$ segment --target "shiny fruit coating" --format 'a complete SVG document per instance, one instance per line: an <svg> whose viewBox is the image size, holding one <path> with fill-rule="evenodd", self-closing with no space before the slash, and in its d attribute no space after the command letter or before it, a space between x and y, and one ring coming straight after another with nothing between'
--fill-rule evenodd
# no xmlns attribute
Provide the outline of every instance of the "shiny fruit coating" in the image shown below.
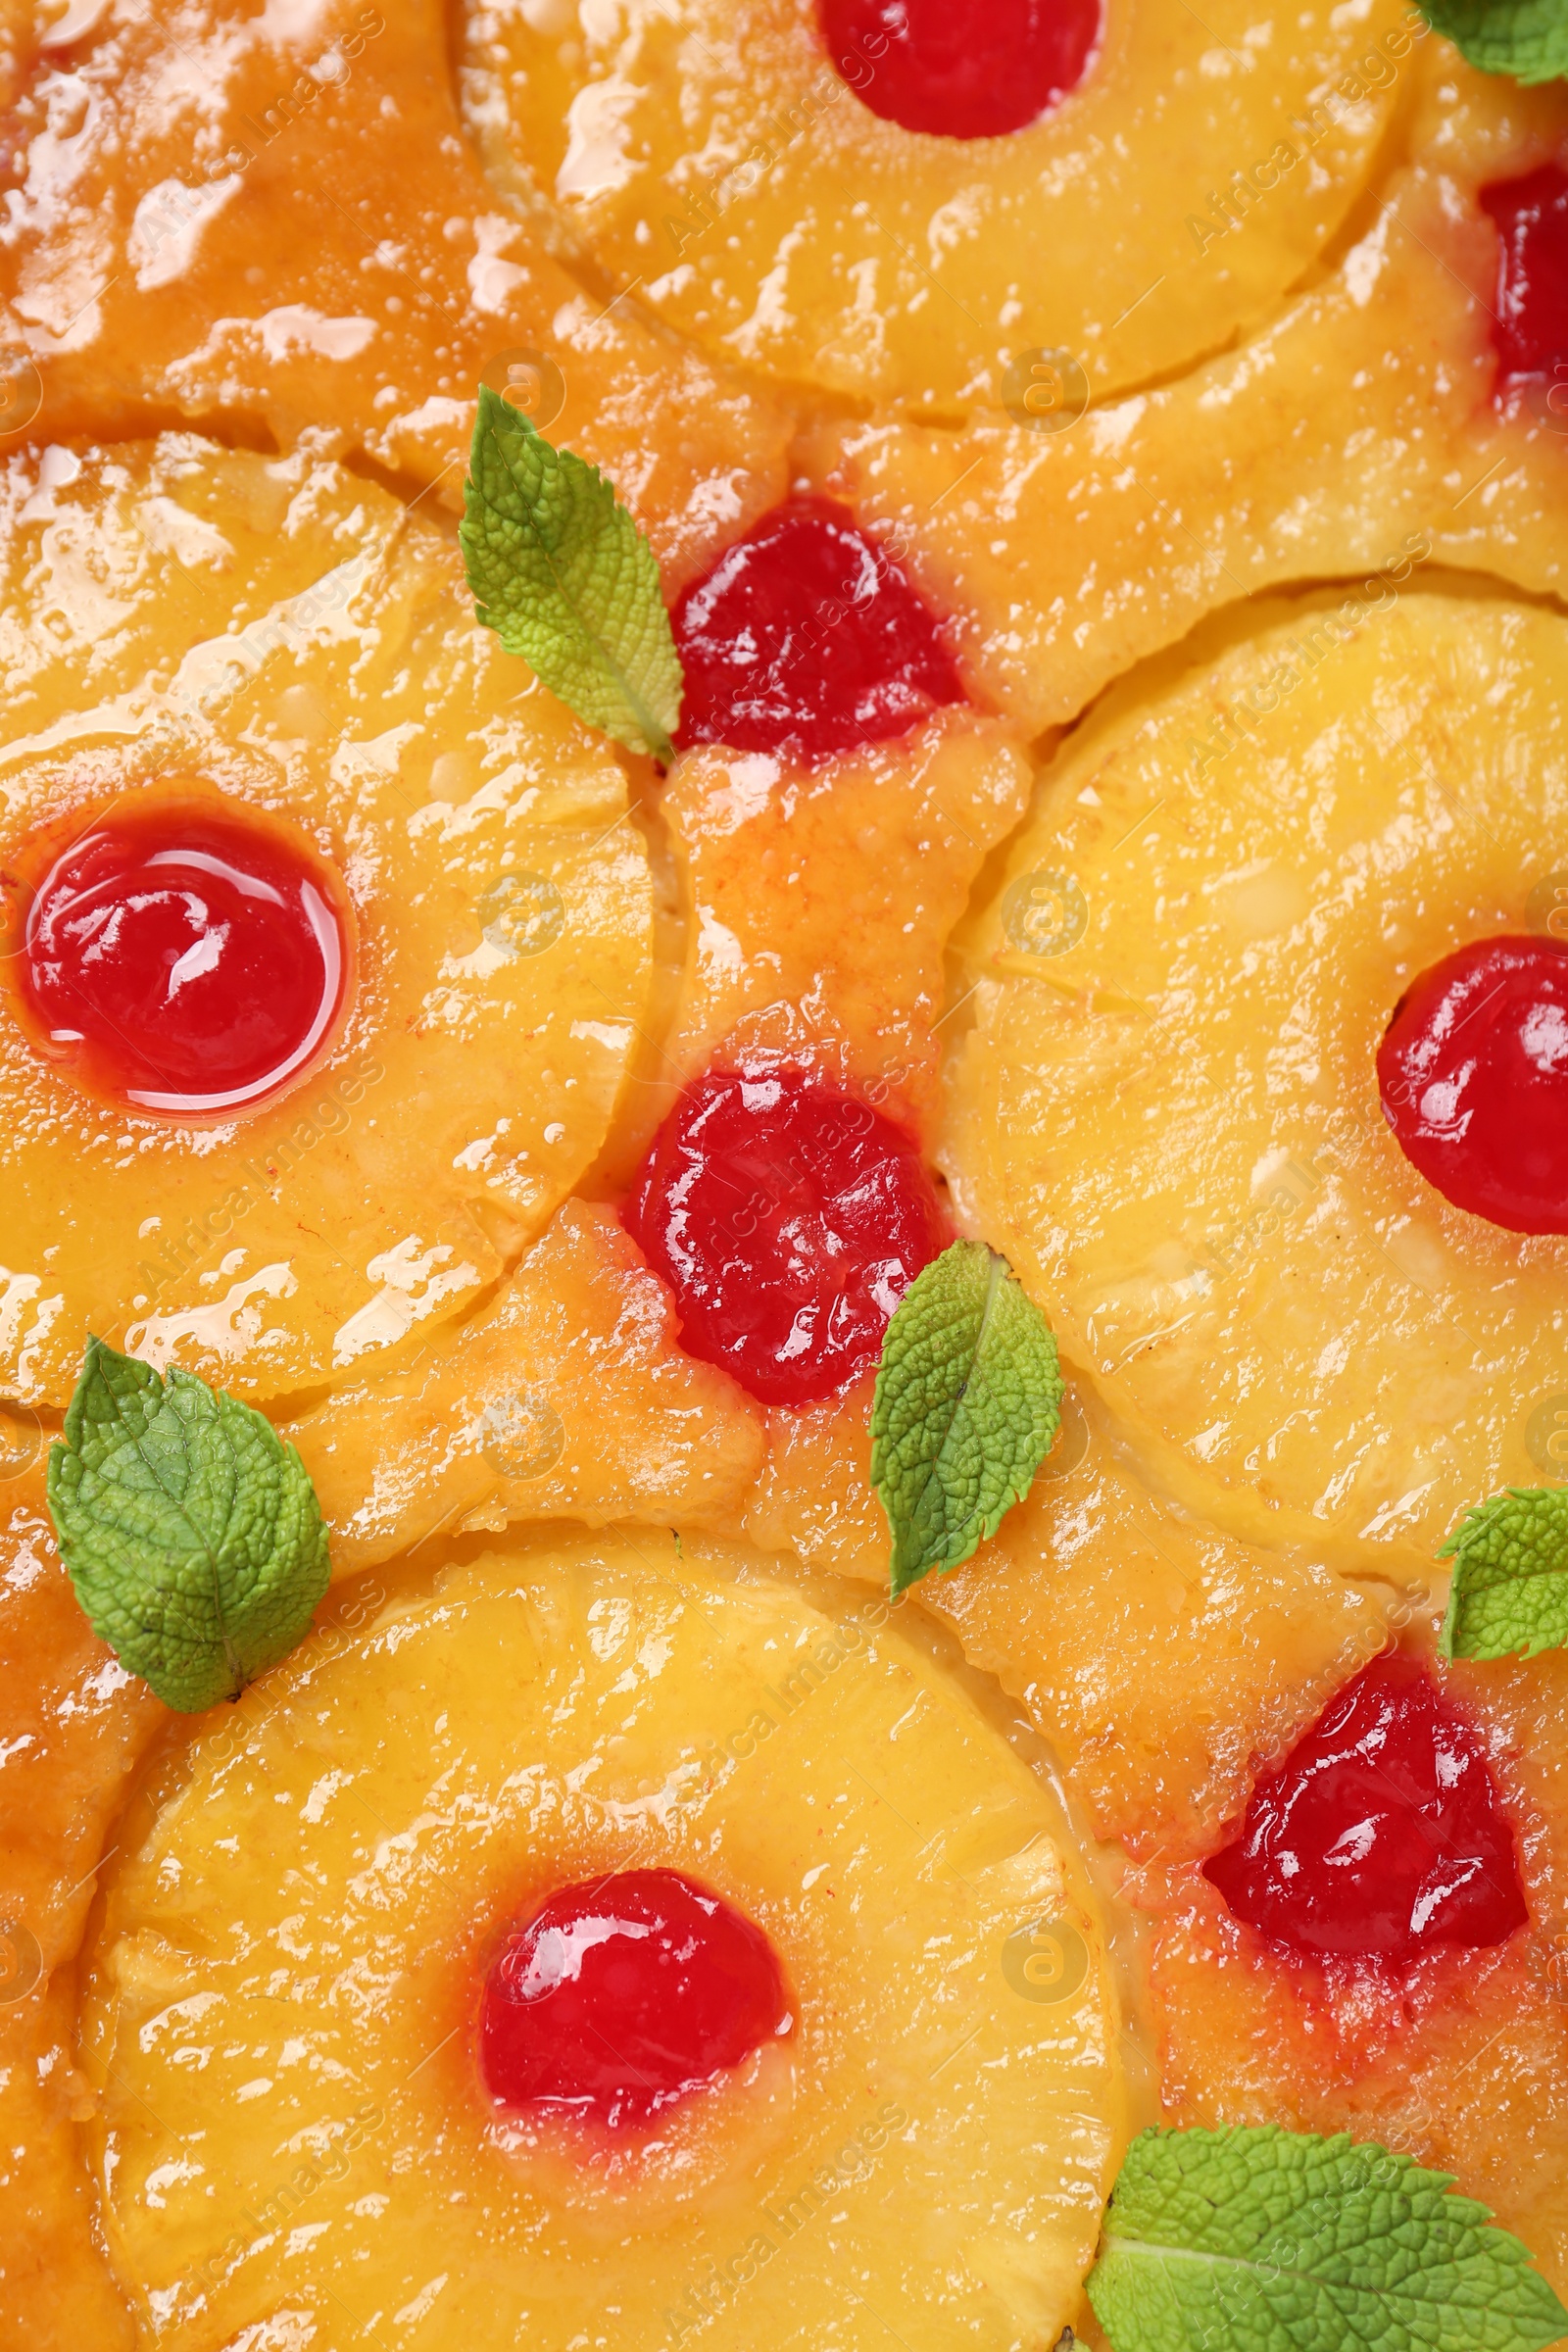
<svg viewBox="0 0 1568 2352"><path fill-rule="evenodd" d="M1036 121L1080 82L1101 36L1101 0L820 0L819 18L831 56L865 105L878 116L913 131L972 140L1016 131Z"/></svg>
<svg viewBox="0 0 1568 2352"><path fill-rule="evenodd" d="M811 760L906 734L937 706L963 703L965 691L932 614L884 550L858 528L848 510L828 499L801 497L781 504L727 549L679 598L672 620L687 681L678 744L709 742Z"/></svg>
<svg viewBox="0 0 1568 2352"><path fill-rule="evenodd" d="M1401 1000L1379 1049L1377 1066L1382 1104L1402 1151L1422 1175L1455 1205L1510 1230L1540 1234L1568 1232L1568 946L1547 937L1508 936L1475 942L1428 968Z"/></svg>
<svg viewBox="0 0 1568 2352"><path fill-rule="evenodd" d="M649 1868L569 1886L555 1891L510 1938L486 1978L480 2020L480 2064L486 2087L510 2111L557 2110L595 2120L612 2130L642 2126L741 2063L766 2039L788 2034L794 2018L778 1960L765 1935L729 1904L675 1871Z"/></svg>
<svg viewBox="0 0 1568 2352"><path fill-rule="evenodd" d="M20 977L24 1004L55 1055L96 1090L142 1108L185 1118L226 1113L272 1096L307 1067L326 1041L344 997L351 962L345 921L332 881L303 849L238 811L210 804L165 803L149 808L117 808L70 843L41 877L28 909Z"/></svg>
<svg viewBox="0 0 1568 2352"><path fill-rule="evenodd" d="M798 1407L821 1400L875 1365L888 1322L908 1285L950 1239L931 1180L910 1138L871 1106L801 1071L711 1072L688 1088L654 1141L625 1212L626 1227L675 1294L683 1346L691 1353L725 1368L760 1401Z"/></svg>
<svg viewBox="0 0 1568 2352"><path fill-rule="evenodd" d="M1568 172L1552 163L1515 179L1492 183L1481 190L1480 202L1498 229L1501 242L1493 339L1504 378L1553 373L1559 362L1568 361Z"/></svg>
<svg viewBox="0 0 1568 2352"><path fill-rule="evenodd" d="M1511 1834L1478 1735L1413 1659L1390 1654L1374 1661L1344 1688L1279 1767L1256 1782L1239 1838L1203 1865L1235 1916L1301 1957L1376 1957L1406 1964L1438 1944L1476 1948L1500 1944L1527 1921Z"/></svg>

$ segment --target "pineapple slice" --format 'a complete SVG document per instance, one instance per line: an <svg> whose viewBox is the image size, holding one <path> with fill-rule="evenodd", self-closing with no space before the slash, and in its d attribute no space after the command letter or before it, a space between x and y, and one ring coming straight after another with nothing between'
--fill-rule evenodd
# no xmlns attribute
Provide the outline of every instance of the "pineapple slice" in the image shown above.
<svg viewBox="0 0 1568 2352"><path fill-rule="evenodd" d="M7 146L19 157L0 274L10 343L30 354L45 399L34 427L53 437L144 435L178 417L291 450L308 434L336 454L353 449L457 508L480 374L610 474L637 513L676 581L710 556L716 532L749 522L783 495L789 420L773 403L676 344L631 306L589 295L489 187L456 116L441 0L258 13L244 0L206 0L180 17L177 70L172 70L169 29L155 13L71 12L70 52L25 42L26 72L7 119Z"/></svg>
<svg viewBox="0 0 1568 2352"><path fill-rule="evenodd" d="M961 1568L924 1577L912 1590L913 1604L956 1634L968 1663L995 1677L1045 1738L1097 1835L1142 1853L1173 1837L1199 1841L1242 1808L1259 1760L1282 1756L1338 1687L1385 1645L1389 1604L1311 1558L1252 1547L1160 1501L1122 1456L1112 1425L1091 1391L1069 1389L1061 1432L1029 1495ZM870 1382L857 1394L805 1413L768 1413L766 1465L747 1510L745 1534L766 1550L793 1550L813 1568L886 1587L889 1571L888 1526L868 1479Z"/></svg>
<svg viewBox="0 0 1568 2352"><path fill-rule="evenodd" d="M679 1085L715 1061L761 1052L823 1063L838 1082L866 1089L895 1117L918 1130L934 1117L945 946L983 863L1025 808L1030 767L992 722L944 712L904 743L881 745L813 772L708 748L682 758L662 800L689 918L686 965L674 988L658 1065L624 1105L595 1183L622 1190ZM438 1331L414 1364L341 1388L291 1425L333 1530L334 1573L345 1576L443 1532L498 1530L514 1520L647 1518L683 1527L738 1528L762 1458L764 1417L734 1381L679 1348L670 1295L605 1208L569 1203L492 1305L452 1336Z"/></svg>
<svg viewBox="0 0 1568 2352"><path fill-rule="evenodd" d="M670 1297L609 1207L569 1200L489 1307L450 1334L438 1332L414 1364L399 1373L344 1387L283 1431L299 1448L330 1527L334 1582L446 1535L502 1529L513 1520L573 1519L594 1526L638 1517L687 1528L736 1525L764 1449L755 1409L733 1381L678 1348Z"/></svg>
<svg viewBox="0 0 1568 2352"><path fill-rule="evenodd" d="M1525 172L1554 152L1561 100L1469 73L1443 44L1444 79L1425 102L1414 167L1395 174L1377 220L1337 268L1232 353L1051 437L999 418L976 419L961 433L885 418L823 424L809 448L809 480L905 543L904 564L931 603L949 613L953 648L983 693L1028 733L1074 717L1113 679L1237 597L1283 584L1403 566L1412 554L1497 574L1534 593L1568 588L1568 483L1560 429L1526 402L1501 415L1491 404L1497 237L1477 197L1486 180Z"/></svg>
<svg viewBox="0 0 1568 2352"><path fill-rule="evenodd" d="M1568 1241L1517 1235L1450 1206L1400 1152L1379 1101L1375 1054L1397 1001L1415 975L1465 942L1549 920L1556 839L1568 822L1568 623L1553 613L1448 585L1446 592L1263 603L1110 696L1057 760L972 944L978 1016L956 1071L948 1159L959 1201L1047 1308L1067 1357L1084 1369L1174 1491L1250 1540L1303 1541L1343 1567L1418 1576L1468 1503L1549 1469L1536 1414L1568 1392Z"/></svg>
<svg viewBox="0 0 1568 2352"><path fill-rule="evenodd" d="M0 1393L59 1404L70 1397L88 1331L258 1398L329 1383L390 1360L423 1325L452 1315L517 1255L600 1151L627 1067L651 971L652 910L646 858L617 760L471 620L456 549L383 491L330 465L268 460L173 434L157 443L10 461L0 611L14 654L6 685L0 864L15 886L38 827L199 785L292 821L342 875L358 922L358 985L329 1053L298 1089L223 1123L195 1128L147 1112L109 1108L36 1054L8 997L15 961L0 958L0 1163L8 1209L0 1285ZM7 949L15 950L26 906L14 890Z"/></svg>
<svg viewBox="0 0 1568 2352"><path fill-rule="evenodd" d="M1235 5L1199 17L1180 0L1110 0L1102 47L1077 92L1025 129L977 141L911 132L863 104L851 85L876 70L859 52L837 74L808 0L688 0L678 12L646 0L612 6L513 7L468 0L465 74L469 126L497 183L535 208L552 205L614 290L633 286L671 325L729 360L865 401L897 401L946 411L1029 397L1032 362L1047 347L1068 356L1070 379L1098 395L1177 368L1218 346L1296 282L1334 234L1368 178L1408 71L1414 35L1395 0L1373 0L1354 17L1315 1L1261 30Z"/></svg>
<svg viewBox="0 0 1568 2352"><path fill-rule="evenodd" d="M357 1644L308 1644L173 1758L149 1818L114 1864L84 1997L84 2051L103 2102L95 2155L111 2257L149 2335L209 2352L284 2311L321 2352L375 2332L441 2351L494 2340L634 2347L701 2326L715 2346L844 2347L1050 2344L1073 2312L1124 2134L1114 1995L1097 1903L1053 1798L957 1689L865 1611L834 1620L734 1557L701 1563L653 1534L485 1558L390 1606ZM770 1936L795 1995L795 2030L638 2141L505 2129L475 2075L474 2025L481 1971L502 1923L553 1886L627 1868L673 1867L711 1886ZM1018 1939L1045 1919L1073 1966L1045 1999L1021 1976Z"/></svg>
<svg viewBox="0 0 1568 2352"><path fill-rule="evenodd" d="M1559 2294L1568 2291L1568 2107L1561 2092L1568 2061L1568 1659L1562 1652L1451 1671L1464 1709L1490 1738L1492 1766L1517 1832L1533 1925L1498 1948L1436 1953L1412 1979L1357 1976L1339 1990L1279 1957L1236 1922L1195 1862L1182 1858L1151 1877L1138 1899L1157 1915L1151 1935L1151 1987L1166 2120L1182 2126L1272 2122L1294 2129L1376 2138L1448 2174L1523 2238Z"/></svg>
<svg viewBox="0 0 1568 2352"><path fill-rule="evenodd" d="M126 1675L92 1633L60 1564L44 1503L43 1460L48 1439L30 1415L13 1413L0 1419L0 2338L44 2352L132 2352L133 2324L101 2253L79 2133L94 2099L76 2065L74 1963L95 1893L97 1869L131 1774L169 1716L143 1685Z"/></svg>

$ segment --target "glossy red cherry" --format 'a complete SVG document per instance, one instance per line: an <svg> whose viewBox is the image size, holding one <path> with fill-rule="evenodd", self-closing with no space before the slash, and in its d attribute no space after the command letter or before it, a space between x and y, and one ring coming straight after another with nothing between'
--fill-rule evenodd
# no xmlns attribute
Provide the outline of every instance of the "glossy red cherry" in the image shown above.
<svg viewBox="0 0 1568 2352"><path fill-rule="evenodd" d="M911 130L967 139L1001 135L1025 127L1077 87L1101 39L1101 0L819 0L819 19L825 42L840 73L871 111Z"/></svg>
<svg viewBox="0 0 1568 2352"><path fill-rule="evenodd" d="M907 1286L950 1239L930 1177L908 1136L870 1106L801 1071L712 1072L687 1089L652 1146L625 1212L625 1226L675 1294L685 1349L727 1370L765 1404L804 1406L831 1395L876 1364L887 1323Z"/></svg>
<svg viewBox="0 0 1568 2352"><path fill-rule="evenodd" d="M1557 363L1568 361L1568 172L1552 163L1512 180L1492 183L1481 190L1480 202L1497 227L1501 242L1493 339L1503 378L1552 374Z"/></svg>
<svg viewBox="0 0 1568 2352"><path fill-rule="evenodd" d="M684 748L703 741L811 760L903 734L924 719L935 706L963 702L964 689L933 616L884 551L857 527L848 510L826 499L797 498L776 508L721 553L711 567L682 593L671 617L685 672L685 696L677 741Z"/></svg>
<svg viewBox="0 0 1568 2352"><path fill-rule="evenodd" d="M1423 1176L1453 1203L1511 1231L1568 1233L1568 944L1529 935L1496 937L1471 944L1427 969L1400 1001L1379 1049L1377 1070L1384 1110L1403 1152Z"/></svg>
<svg viewBox="0 0 1568 2352"><path fill-rule="evenodd" d="M657 1869L629 1872L558 1889L510 1936L486 1978L480 2012L479 2054L482 2078L492 2097L509 2111L555 2110L594 2119L611 2130L642 2126L737 2066L768 2038L785 2036L792 2029L791 2003L777 1957L766 1936L727 1902L675 1872Z"/></svg>
<svg viewBox="0 0 1568 2352"><path fill-rule="evenodd" d="M325 870L280 832L212 803L117 808L71 842L42 875L28 907L19 977L23 1003L47 1054L113 1099L174 1116L217 1116L261 1102L306 1068L327 1037L345 995L350 957L340 898Z"/></svg>
<svg viewBox="0 0 1568 2352"><path fill-rule="evenodd" d="M1375 1661L1340 1691L1281 1765L1255 1786L1240 1837L1203 1866L1235 1916L1300 1956L1383 1957L1405 1964L1438 1944L1477 1948L1498 1944L1527 1922L1512 1833L1500 1804L1480 1738L1416 1661L1393 1654Z"/></svg>

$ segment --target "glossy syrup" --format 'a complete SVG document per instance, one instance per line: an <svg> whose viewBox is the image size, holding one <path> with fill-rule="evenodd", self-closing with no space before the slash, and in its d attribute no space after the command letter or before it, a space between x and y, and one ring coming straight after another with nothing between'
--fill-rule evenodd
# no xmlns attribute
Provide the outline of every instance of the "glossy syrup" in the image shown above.
<svg viewBox="0 0 1568 2352"><path fill-rule="evenodd" d="M1400 1001L1380 1047L1376 1067L1383 1108L1405 1156L1453 1204L1511 1231L1540 1234L1568 1232L1568 945L1549 938L1519 934L1477 941L1428 968Z"/></svg>
<svg viewBox="0 0 1568 2352"><path fill-rule="evenodd" d="M736 2067L766 2040L788 2034L794 2022L782 1971L767 1936L731 1905L673 1871L651 1868L559 1888L511 1935L485 1980L479 2029L480 2073L493 2099L514 2114L551 2110L593 2120L611 2131L641 2127Z"/></svg>
<svg viewBox="0 0 1568 2352"><path fill-rule="evenodd" d="M1527 1921L1512 1830L1501 1805L1480 1737L1417 1661L1392 1654L1374 1661L1339 1692L1279 1767L1256 1782L1239 1838L1203 1865L1235 1916L1301 1958L1371 1958L1406 1965L1437 1945L1484 1948L1502 1942Z"/></svg>
<svg viewBox="0 0 1568 2352"><path fill-rule="evenodd" d="M826 499L796 498L771 511L682 594L671 616L687 683L677 743L712 742L809 761L906 734L937 707L964 701L964 689L933 615L884 550L858 528L848 510Z"/></svg>
<svg viewBox="0 0 1568 2352"><path fill-rule="evenodd" d="M58 852L29 896L18 981L29 1027L45 1056L103 1095L167 1116L211 1117L247 1107L281 1090L310 1064L328 1036L344 998L351 963L342 900L330 876L297 844L241 812L206 802L113 809Z"/></svg>
<svg viewBox="0 0 1568 2352"><path fill-rule="evenodd" d="M674 1293L686 1350L725 1369L763 1403L802 1406L818 1401L876 1365L888 1320L909 1284L950 1239L935 1190L912 1140L870 1105L798 1070L712 1073L688 1088L654 1142L625 1211L625 1226Z"/></svg>

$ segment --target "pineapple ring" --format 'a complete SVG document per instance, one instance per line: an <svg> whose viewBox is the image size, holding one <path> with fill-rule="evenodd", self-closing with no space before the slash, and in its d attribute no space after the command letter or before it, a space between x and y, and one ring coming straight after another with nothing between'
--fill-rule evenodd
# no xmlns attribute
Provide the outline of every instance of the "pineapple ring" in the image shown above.
<svg viewBox="0 0 1568 2352"><path fill-rule="evenodd" d="M652 966L651 884L617 762L471 620L456 549L386 493L329 465L267 460L172 434L156 444L13 459L4 484L11 514L0 601L13 657L4 693L7 747L0 755L0 869L11 880L37 830L124 797L216 790L294 826L342 875L358 927L358 986L329 1050L299 1088L225 1123L197 1126L104 1105L36 1054L6 989L15 961L0 956L0 1183L8 1205L0 1283L0 1393L57 1406L69 1399L89 1331L257 1398L317 1387L390 1360L420 1325L452 1315L531 1241L600 1149L623 1081ZM15 950L24 909L14 892L6 945Z"/></svg>
<svg viewBox="0 0 1568 2352"><path fill-rule="evenodd" d="M84 1998L84 2062L101 2091L94 2153L113 2266L146 2326L208 2352L280 2312L308 2315L336 2345L375 2315L418 2313L428 2352L506 2340L634 2348L709 2315L713 2345L802 2347L883 2343L885 2323L921 2346L1052 2343L1072 2314L1123 2136L1115 2007L1102 1922L1052 1796L949 1680L882 1624L888 1604L863 1602L834 1622L790 1589L756 1578L737 1585L652 1534L489 1557L386 1609L355 1644L308 1643L174 1759L113 1869ZM795 1994L796 2031L674 2112L644 2143L507 2131L478 2087L472 2037L483 1962L509 1917L551 1886L628 1867L672 1867L712 1886L769 1934ZM1025 1977L1027 1933L1044 1921L1060 1967Z"/></svg>
<svg viewBox="0 0 1568 2352"><path fill-rule="evenodd" d="M1111 0L1102 48L1078 91L1025 130L977 142L913 133L872 112L851 88L874 76L874 62L858 54L835 73L808 0L689 0L680 13L653 4L516 9L468 0L465 77L470 128L496 183L535 212L552 202L594 264L695 341L736 363L860 399L916 403L944 412L1007 402L1029 422L1054 386L1065 400L1045 422L1071 421L1085 400L1185 366L1279 299L1333 237L1371 172L1418 33L1392 0L1351 12L1315 1L1261 29L1238 7L1196 14L1180 0Z"/></svg>
<svg viewBox="0 0 1568 2352"><path fill-rule="evenodd" d="M1206 631L1207 659L1173 656L1111 695L1056 760L972 946L979 1013L956 1075L948 1159L960 1201L1047 1308L1060 1340L1177 1493L1246 1537L1313 1543L1341 1566L1367 1571L1366 1544L1392 1547L1396 1573L1418 1575L1466 1506L1508 1483L1538 1483L1544 1465L1532 1408L1568 1391L1568 1240L1519 1236L1453 1207L1403 1157L1379 1104L1375 1052L1397 1000L1416 974L1467 941L1546 922L1568 816L1568 623L1552 613L1465 591L1403 594L1380 580L1348 597L1272 600Z"/></svg>

